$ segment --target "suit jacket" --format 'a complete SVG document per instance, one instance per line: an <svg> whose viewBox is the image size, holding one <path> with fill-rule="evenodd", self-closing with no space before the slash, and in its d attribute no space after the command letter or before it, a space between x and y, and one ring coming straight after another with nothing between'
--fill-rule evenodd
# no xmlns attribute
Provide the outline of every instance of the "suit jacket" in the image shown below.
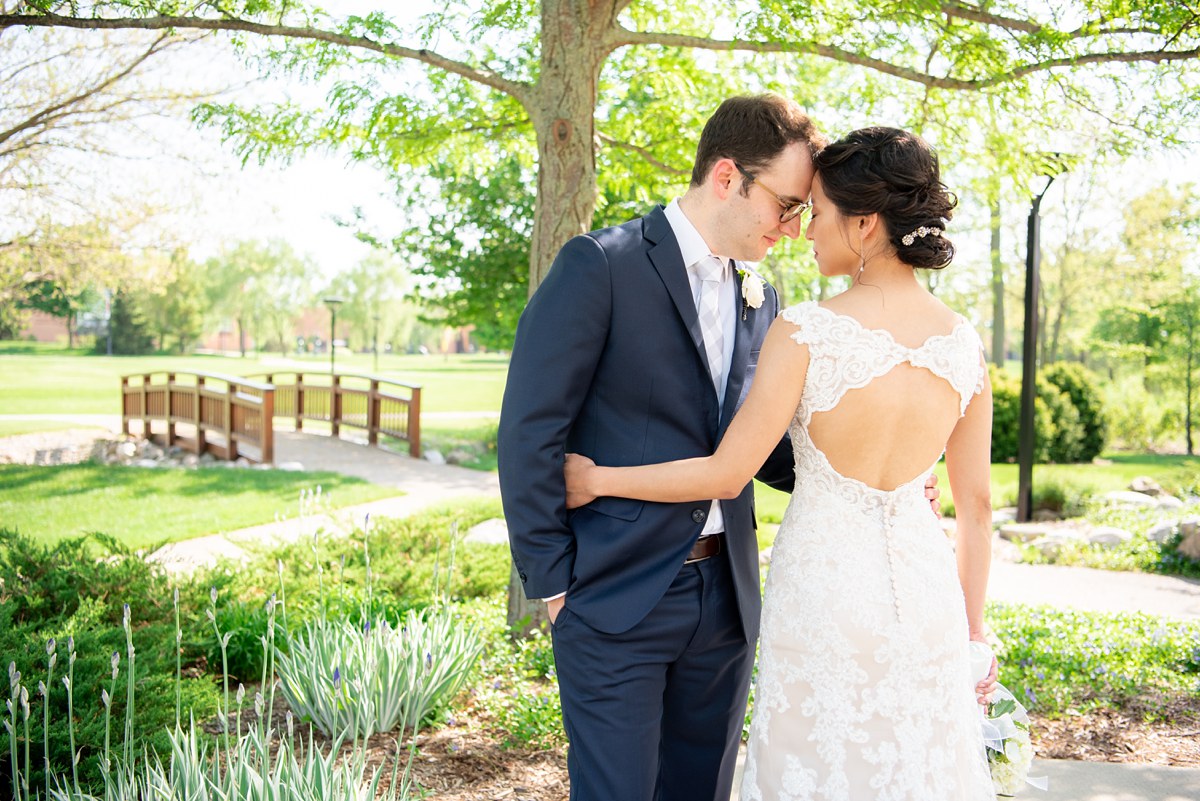
<svg viewBox="0 0 1200 801"><path fill-rule="evenodd" d="M705 498L686 503L654 503L605 496L577 510L566 511L562 466L565 452L581 453L606 466L647 464L711 454L747 392L767 330L778 313L778 297L769 285L761 308L745 310L739 298L737 328L722 414L708 371L700 325L678 243L660 205L643 218L571 239L562 250L519 320L499 424L498 454L500 483L513 557L527 597L543 599L567 590L566 605L588 625L616 635L635 626L662 598L704 527L710 504ZM749 484L737 498L722 502L726 539L744 631L750 643L756 639L761 606L753 490ZM793 455L786 438L769 458L758 478L789 492L794 480Z"/></svg>

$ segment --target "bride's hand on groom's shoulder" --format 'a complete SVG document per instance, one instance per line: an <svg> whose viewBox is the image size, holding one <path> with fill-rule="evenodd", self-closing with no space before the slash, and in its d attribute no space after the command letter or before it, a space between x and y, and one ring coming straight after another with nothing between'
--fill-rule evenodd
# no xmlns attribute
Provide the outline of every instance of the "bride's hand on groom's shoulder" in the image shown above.
<svg viewBox="0 0 1200 801"><path fill-rule="evenodd" d="M566 505L568 509L573 509L591 502L596 496L587 492L585 488L587 473L596 465L589 457L567 452L564 464L564 474L566 486Z"/></svg>

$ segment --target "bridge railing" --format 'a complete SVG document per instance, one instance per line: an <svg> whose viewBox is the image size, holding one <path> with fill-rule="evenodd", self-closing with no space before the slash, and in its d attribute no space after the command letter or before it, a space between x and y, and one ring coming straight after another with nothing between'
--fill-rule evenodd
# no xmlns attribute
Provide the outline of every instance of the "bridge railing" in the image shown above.
<svg viewBox="0 0 1200 801"><path fill-rule="evenodd" d="M292 418L297 431L301 430L305 421L322 421L330 423L332 435L337 436L342 425L365 430L370 444L379 446L381 435L407 443L410 456L418 459L421 454L420 422L421 387L370 375L334 374L316 372L285 371L256 374L274 387L274 416L281 419Z"/></svg>
<svg viewBox="0 0 1200 801"><path fill-rule="evenodd" d="M157 371L122 376L122 432L129 435L131 421L141 420L141 436L162 441L169 446L175 445L198 454L209 453L228 461L243 457L259 463L272 463L274 458L273 427L275 388L269 383L258 382L248 378L211 373L176 371ZM178 429L182 423L187 431Z"/></svg>

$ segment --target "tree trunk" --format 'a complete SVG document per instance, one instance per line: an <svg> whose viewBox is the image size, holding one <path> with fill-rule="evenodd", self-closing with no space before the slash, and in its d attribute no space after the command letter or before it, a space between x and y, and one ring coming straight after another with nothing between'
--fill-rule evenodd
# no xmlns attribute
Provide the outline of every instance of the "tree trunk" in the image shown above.
<svg viewBox="0 0 1200 801"><path fill-rule="evenodd" d="M1006 360L1005 284L1001 251L1001 207L998 196L991 199L990 210L991 234L990 249L992 276L993 310L992 333L992 361L998 367L1003 367Z"/></svg>
<svg viewBox="0 0 1200 801"><path fill-rule="evenodd" d="M530 252L529 293L531 297L548 272L559 249L572 237L590 231L597 191L594 151L594 120L599 72L609 50L604 43L616 13L615 4L588 0L543 1L541 19L541 72L528 110L535 129L538 151L538 180ZM513 636L522 636L549 625L544 602L526 599L514 565L510 574L507 621Z"/></svg>

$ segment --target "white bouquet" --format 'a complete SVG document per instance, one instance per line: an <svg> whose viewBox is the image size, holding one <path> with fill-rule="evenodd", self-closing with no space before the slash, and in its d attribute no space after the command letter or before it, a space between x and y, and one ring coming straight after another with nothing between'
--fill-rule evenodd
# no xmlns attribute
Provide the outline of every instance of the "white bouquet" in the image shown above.
<svg viewBox="0 0 1200 801"><path fill-rule="evenodd" d="M998 797L1011 797L1027 783L1042 790L1047 789L1046 778L1029 778L1034 755L1031 742L1029 718L1025 709L1008 690L998 684L992 700L982 712L983 735L992 781ZM988 675L992 661L992 652L986 644L972 641L969 646L972 675L976 683Z"/></svg>

